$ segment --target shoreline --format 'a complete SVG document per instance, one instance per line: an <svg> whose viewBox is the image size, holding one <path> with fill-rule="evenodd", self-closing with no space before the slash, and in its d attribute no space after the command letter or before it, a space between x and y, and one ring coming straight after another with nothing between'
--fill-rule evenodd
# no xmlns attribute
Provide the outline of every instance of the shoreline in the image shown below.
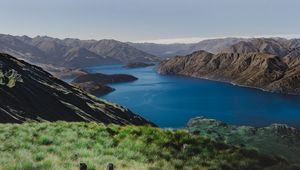
<svg viewBox="0 0 300 170"><path fill-rule="evenodd" d="M275 91L270 90L262 88L251 86L249 86L232 82L230 81L215 79L205 77L201 77L189 75L179 74L165 74L158 72L160 71L155 70L157 74L165 76L175 76L186 77L190 78L206 80L215 82L219 82L229 84L233 86L241 87L246 88L253 89L257 90L274 94L284 95L299 96L300 96L300 94L294 93L286 93Z"/></svg>

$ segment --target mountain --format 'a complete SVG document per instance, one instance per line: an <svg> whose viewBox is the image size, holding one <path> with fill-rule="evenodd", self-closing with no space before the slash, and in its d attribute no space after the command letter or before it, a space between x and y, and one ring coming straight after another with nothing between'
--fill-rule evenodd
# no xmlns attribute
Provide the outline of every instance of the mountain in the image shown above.
<svg viewBox="0 0 300 170"><path fill-rule="evenodd" d="M46 63L50 63L52 64L58 61L60 61L62 60L62 56L69 50L69 47L67 46L57 38L53 38L45 36L45 37L38 36L32 39L31 39L28 37L27 37L25 42L26 42L35 47L36 47L45 53L48 56L45 56L43 62Z"/></svg>
<svg viewBox="0 0 300 170"><path fill-rule="evenodd" d="M219 141L223 141L230 145L241 146L245 148L255 149L262 153L270 155L277 155L283 157L291 163L300 165L300 131L294 128L288 126L284 124L273 124L269 126L259 128L247 126L241 126L229 125L223 122L217 120L204 118L205 117L198 117L190 120L187 125L187 129L194 134L199 134L208 138L213 139Z"/></svg>
<svg viewBox="0 0 300 170"><path fill-rule="evenodd" d="M119 42L121 41L111 40L101 40L94 43L90 43L90 45L86 47L89 50L99 55L110 57L120 61L123 63L136 62L147 62L158 61L161 59L160 58L142 51L135 48L125 43Z"/></svg>
<svg viewBox="0 0 300 170"><path fill-rule="evenodd" d="M244 41L246 42L250 40L251 39L237 38L222 38L218 39L214 39L204 40L200 42L193 45L190 49L188 54L189 54L196 51L203 50L212 53L216 54L221 52L223 50L239 42Z"/></svg>
<svg viewBox="0 0 300 170"><path fill-rule="evenodd" d="M38 48L24 42L16 37L10 35L6 35L0 34L0 52L7 53L8 53L15 56L19 58L21 58L27 61L34 62L42 62L43 56L46 56L46 54Z"/></svg>
<svg viewBox="0 0 300 170"><path fill-rule="evenodd" d="M235 44L241 41L247 41L250 39L236 38L225 38L221 39L210 39L201 41L197 43L185 44L165 44L145 43L127 43L130 45L136 48L151 54L166 58L175 56L180 55L186 55L192 53L196 51L203 50L213 53L218 53L225 49L230 47L230 46Z"/></svg>
<svg viewBox="0 0 300 170"><path fill-rule="evenodd" d="M67 51L63 56L64 60L61 64L61 66L68 67L84 67L102 65L113 64L120 63L120 61L119 60L107 57L104 57L97 54L84 48L74 47Z"/></svg>
<svg viewBox="0 0 300 170"><path fill-rule="evenodd" d="M280 93L295 94L300 95L300 57L299 52L295 51L283 57L264 53L226 53L214 54L203 51L198 51L186 56L179 56L162 62L157 68L158 73L163 74L188 76L228 82L239 85L252 87Z"/></svg>
<svg viewBox="0 0 300 170"><path fill-rule="evenodd" d="M128 44L138 49L154 55L159 56L163 58L172 57L178 55L183 55L188 54L192 45L193 44L164 44L146 43L134 43L128 42Z"/></svg>
<svg viewBox="0 0 300 170"><path fill-rule="evenodd" d="M62 39L54 38L46 36L39 36L32 38L25 36L18 36L6 35L0 34L0 52L7 53L35 64L51 64L55 66L66 67L82 67L99 65L110 64L116 64L134 62L145 62L160 61L160 58L137 49L125 43L119 41L113 40L102 40L98 41L94 40L83 40L67 38L68 39Z"/></svg>
<svg viewBox="0 0 300 170"><path fill-rule="evenodd" d="M38 46L41 50L45 51L47 45L51 47L55 47L56 54L48 54L51 56L59 56L66 55L70 49L84 49L95 54L99 55L101 57L107 58L107 60L112 60L109 62L96 62L97 65L109 64L114 63L116 64L121 63L125 63L137 61L143 61L147 62L152 61L157 61L161 60L157 57L137 49L125 43L119 41L113 40L106 40L106 39L98 41L91 40L87 40L71 39L72 38L62 40L54 38L46 37L36 37L32 39L32 45L37 46L37 42L47 44L43 46ZM46 50L51 53L51 50ZM58 44L60 48L57 48ZM52 49L54 48L49 48Z"/></svg>
<svg viewBox="0 0 300 170"><path fill-rule="evenodd" d="M136 62L132 62L134 63L129 63L123 66L125 68L131 69L134 68L143 68L151 66L152 66L156 65L152 63Z"/></svg>
<svg viewBox="0 0 300 170"><path fill-rule="evenodd" d="M298 47L300 47L300 40L298 39L293 39L289 40L281 38L255 38L257 39L252 39L249 41L242 41L231 46L221 51L224 53L238 53L242 54L249 53L264 53L271 54L279 56L284 56L291 52L293 50Z"/></svg>
<svg viewBox="0 0 300 170"><path fill-rule="evenodd" d="M93 121L97 122L121 124L146 125L144 124L155 125L141 117L122 107L97 98L74 87L54 77L50 74L46 72L39 67L32 65L6 54L0 54L0 123L21 123L29 120L40 121L56 121L60 120L69 121Z"/></svg>

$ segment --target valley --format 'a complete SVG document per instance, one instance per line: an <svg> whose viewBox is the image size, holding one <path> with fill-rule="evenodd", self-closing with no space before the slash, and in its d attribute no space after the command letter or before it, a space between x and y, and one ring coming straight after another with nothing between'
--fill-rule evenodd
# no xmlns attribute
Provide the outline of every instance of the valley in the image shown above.
<svg viewBox="0 0 300 170"><path fill-rule="evenodd" d="M1 20L0 39L0 170L198 170L300 170L300 14L299 9L300 1L294 0L277 1L265 0L153 0L149 1L137 0L75 0L0 0L0 16Z"/></svg>

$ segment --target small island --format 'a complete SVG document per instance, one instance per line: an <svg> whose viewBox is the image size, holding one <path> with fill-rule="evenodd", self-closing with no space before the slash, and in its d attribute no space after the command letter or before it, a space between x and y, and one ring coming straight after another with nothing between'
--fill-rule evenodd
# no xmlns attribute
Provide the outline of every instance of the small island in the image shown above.
<svg viewBox="0 0 300 170"><path fill-rule="evenodd" d="M89 81L91 82L76 83L72 83L72 85L85 91L96 96L102 96L111 92L115 90L114 88L109 87L109 86L98 83L93 82Z"/></svg>
<svg viewBox="0 0 300 170"><path fill-rule="evenodd" d="M110 75L99 73L90 73L88 74L79 76L72 81L72 83L81 83L88 82L92 81L92 82L104 84L119 83L134 81L139 79L131 75L123 74L114 74Z"/></svg>
<svg viewBox="0 0 300 170"><path fill-rule="evenodd" d="M156 65L152 63L137 62L131 62L133 63L128 63L123 67L128 68L142 68Z"/></svg>
<svg viewBox="0 0 300 170"><path fill-rule="evenodd" d="M82 75L74 79L71 83L72 85L96 96L101 96L109 93L115 90L107 85L108 84L119 83L130 82L139 79L131 75L123 74L116 74L108 75L100 73L90 73L88 74Z"/></svg>

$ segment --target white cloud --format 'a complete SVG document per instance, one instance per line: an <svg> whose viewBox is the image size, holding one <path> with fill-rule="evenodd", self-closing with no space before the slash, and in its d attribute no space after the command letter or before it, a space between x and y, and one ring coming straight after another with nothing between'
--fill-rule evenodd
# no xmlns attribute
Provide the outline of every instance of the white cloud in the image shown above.
<svg viewBox="0 0 300 170"><path fill-rule="evenodd" d="M262 38L262 37L266 38L277 37L289 39L296 38L300 38L300 35L296 34L275 34L273 35L263 35L245 36L229 36L211 37L197 37L179 38L162 39L150 40L146 40L136 41L136 43L149 43L166 44L183 43L187 43L185 44L192 43L196 43L205 40L211 39L226 38L230 37L241 38Z"/></svg>

